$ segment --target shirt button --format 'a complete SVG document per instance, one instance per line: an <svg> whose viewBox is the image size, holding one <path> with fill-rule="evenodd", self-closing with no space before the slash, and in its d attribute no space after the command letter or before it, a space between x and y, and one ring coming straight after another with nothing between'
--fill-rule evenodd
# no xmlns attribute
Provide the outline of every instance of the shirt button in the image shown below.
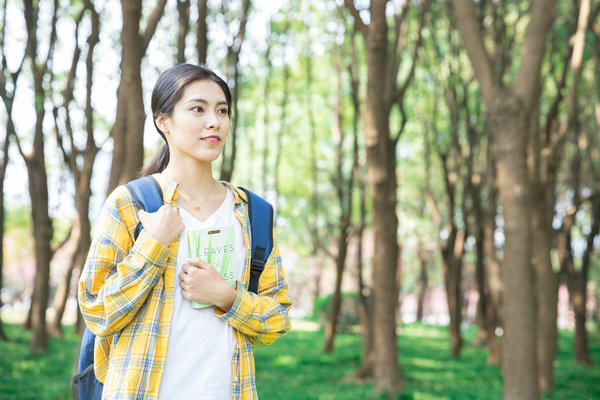
<svg viewBox="0 0 600 400"><path fill-rule="evenodd" d="M230 322L234 321L233 320L233 317L229 317L226 319Z"/></svg>
<svg viewBox="0 0 600 400"><path fill-rule="evenodd" d="M234 382L237 383L239 382L239 378L237 376L234 378Z"/></svg>

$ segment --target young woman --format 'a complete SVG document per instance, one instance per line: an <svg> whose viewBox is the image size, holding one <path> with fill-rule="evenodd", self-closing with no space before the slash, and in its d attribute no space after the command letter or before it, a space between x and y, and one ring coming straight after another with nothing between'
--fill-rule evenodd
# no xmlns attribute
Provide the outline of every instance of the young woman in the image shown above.
<svg viewBox="0 0 600 400"><path fill-rule="evenodd" d="M181 64L168 69L159 78L153 91L151 104L156 128L166 142L146 167L145 174L152 174L161 186L164 204L156 213L138 212L131 196L125 186L120 186L108 196L96 226L91 249L80 279L78 294L80 307L88 327L97 336L94 359L97 378L104 383L103 399L207 399L257 399L252 345L271 343L290 329L288 288L276 240L259 281L258 295L248 291L250 252L250 227L245 193L226 182L218 182L213 178L211 164L221 154L230 126L231 95L225 81L203 66ZM188 233L219 227L233 232L226 249L232 250L229 271L233 279L229 284L218 270L201 259L189 256ZM136 241L132 239L139 220L144 227ZM199 309L197 303L215 305Z"/></svg>

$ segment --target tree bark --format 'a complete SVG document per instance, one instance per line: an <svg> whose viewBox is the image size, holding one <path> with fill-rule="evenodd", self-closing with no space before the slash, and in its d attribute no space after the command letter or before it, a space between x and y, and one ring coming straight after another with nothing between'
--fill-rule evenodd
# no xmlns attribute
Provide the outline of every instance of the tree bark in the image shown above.
<svg viewBox="0 0 600 400"><path fill-rule="evenodd" d="M336 94L335 115L333 134L333 141L336 145L336 176L334 184L336 191L340 213L337 238L337 251L335 255L336 275L334 291L329 314L325 329L325 341L324 352L328 353L332 351L342 299L341 289L346 263L350 222L352 211L353 182L358 162L357 151L353 152L354 159L351 172L345 178L344 169L344 143L342 73L340 47L336 43L333 50L336 75Z"/></svg>
<svg viewBox="0 0 600 400"><path fill-rule="evenodd" d="M531 213L532 197L528 175L527 154L528 137L532 112L537 108L541 66L545 49L546 34L552 23L555 4L554 0L532 0L529 21L521 49L520 66L514 83L509 89L502 86L502 77L496 76L490 57L485 47L479 21L472 0L452 0L460 34L474 68L477 79L490 116L490 125L496 150L496 158L500 199L503 208L505 241L503 266L506 296L504 314L506 331L504 354L504 399L540 399L536 345L537 331L537 317L533 267L531 263L532 234L529 217Z"/></svg>
<svg viewBox="0 0 600 400"><path fill-rule="evenodd" d="M190 0L177 0L178 20L177 50L176 60L178 64L185 63L186 59L185 54L186 42L186 38L188 34L189 30L190 20L190 9L191 7ZM200 18L199 21L200 24Z"/></svg>
<svg viewBox="0 0 600 400"><path fill-rule="evenodd" d="M240 55L246 32L247 23L249 16L251 4L251 0L243 0L242 9L242 13L240 16L239 28L237 34L233 37L231 45L228 46L226 70L227 77L230 82L230 87L232 87L232 112L233 116L232 127L228 136L227 143L230 145L223 149L220 179L224 181L230 181L233 175L237 150L237 140L238 116L237 107L240 94L240 74L239 63ZM286 23L289 25L289 18ZM229 151L226 150L229 146Z"/></svg>
<svg viewBox="0 0 600 400"><path fill-rule="evenodd" d="M4 255L4 245L5 219L4 188L6 172L9 160L9 149L11 137L16 137L16 132L13 117L13 106L19 77L23 67L23 63L28 54L24 51L21 61L18 66L14 71L9 71L5 48L7 12L7 2L5 1L2 8L2 24L0 27L0 64L1 68L0 83L0 97L6 110L6 120L5 135L2 150L2 159L0 162L0 254ZM3 287L3 256L0 256L0 292ZM0 319L0 340L9 340L6 336L1 318ZM2 307L2 300L0 295L0 310Z"/></svg>
<svg viewBox="0 0 600 400"><path fill-rule="evenodd" d="M417 313L416 317L418 321L423 322L425 301L429 284L428 273L428 266L430 257L429 252L425 247L425 245L422 240L419 240L417 244L417 254L419 261L420 269L419 273L418 288Z"/></svg>
<svg viewBox="0 0 600 400"><path fill-rule="evenodd" d="M207 0L197 0L198 16L197 39L197 44L198 62L201 64L205 64L207 59L208 39L207 16L208 15Z"/></svg>
<svg viewBox="0 0 600 400"><path fill-rule="evenodd" d="M497 333L497 329L503 326L501 313L502 307L502 298L503 286L500 267L497 255L494 236L496 231L496 220L498 207L497 198L496 178L493 155L493 141L492 137L488 137L487 156L488 164L486 172L487 180L489 183L489 192L487 202L487 206L483 215L484 227L484 234L483 241L485 257L487 261L487 277L489 289L489 293L487 305L488 309L486 314L488 319L487 323L489 346L490 351L487 358L487 362L492 365L500 366L502 362L502 346Z"/></svg>
<svg viewBox="0 0 600 400"><path fill-rule="evenodd" d="M396 323L397 301L397 291L395 278L398 258L396 199L397 177L395 167L395 147L390 137L389 121L391 105L384 95L388 90L385 82L387 58L387 23L385 13L386 1L372 0L371 5L371 19L365 39L365 44L367 63L367 90L364 114L364 128L367 153L367 172L371 189L373 206L374 253L373 260L373 285L374 367L375 392L387 393L390 397L401 392L401 380L397 356Z"/></svg>
<svg viewBox="0 0 600 400"><path fill-rule="evenodd" d="M111 168L107 192L109 193L119 185L123 184L134 178L139 172L142 166L144 153L143 140L144 123L145 117L141 76L141 65L149 43L155 32L157 24L162 16L167 0L159 0L151 14L145 32L140 32L140 22L142 11L142 0L121 0L123 23L121 34L122 53L121 64L121 79L117 93L117 110L114 124L111 130L111 136L113 140L113 147Z"/></svg>
<svg viewBox="0 0 600 400"><path fill-rule="evenodd" d="M54 0L48 51L45 60L38 60L39 50L37 32L39 6L37 2L28 1L24 2L24 13L27 30L27 43L26 52L31 63L35 101L35 129L31 152L24 154L18 135L15 136L19 150L25 162L28 174L28 185L31 201L36 269L33 293L30 311L33 335L30 349L32 353L48 350L48 337L46 327L46 311L48 302L49 286L49 267L52 254L50 244L53 234L52 223L48 211L48 193L44 146L44 131L43 122L45 114L45 108L46 94L43 81L48 77L48 66L52 61L54 45L56 40L56 27L58 8L58 0Z"/></svg>
<svg viewBox="0 0 600 400"><path fill-rule="evenodd" d="M424 8L421 4L421 16L418 36L411 59L412 65L402 86L398 88L399 54L399 43L404 42L408 29L404 29L409 3L405 2L400 13L395 15L396 26L390 44L386 11L388 3L386 0L370 0L370 23L365 23L352 0L345 0L344 4L353 17L356 26L363 36L366 56L367 72L366 97L363 118L365 142L367 157L367 173L372 196L374 243L373 270L373 286L374 378L374 392L394 397L402 391L401 375L398 362L397 329L396 317L398 304L397 271L399 263L399 250L397 234L398 222L396 211L397 194L396 145L406 122L406 117L403 106L404 94L414 75L416 61L422 38L421 33L424 17ZM392 108L397 103L403 118L398 134L392 138L390 128L390 116Z"/></svg>

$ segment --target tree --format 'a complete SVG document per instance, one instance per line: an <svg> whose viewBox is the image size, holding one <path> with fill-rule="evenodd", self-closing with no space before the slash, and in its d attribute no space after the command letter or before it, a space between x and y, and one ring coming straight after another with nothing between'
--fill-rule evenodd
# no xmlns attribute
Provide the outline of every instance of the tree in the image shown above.
<svg viewBox="0 0 600 400"><path fill-rule="evenodd" d="M246 32L246 28L250 10L251 4L250 0L243 0L242 7L242 11L239 20L239 25L237 33L232 38L231 44L227 48L227 53L225 70L229 85L232 89L232 110L233 118L231 131L228 136L227 145L223 150L222 154L221 175L220 179L226 181L230 181L233 174L235 163L237 148L237 132L239 116L238 115L238 102L240 94L240 67L239 65L240 55ZM223 2L224 9L227 2ZM229 13L224 12L229 17ZM230 21L226 24L230 26Z"/></svg>
<svg viewBox="0 0 600 400"><path fill-rule="evenodd" d="M51 20L51 30L46 57L41 60L38 32L37 28L39 23L39 1L24 1L24 14L27 31L27 40L26 51L32 72L35 101L35 130L31 149L28 153L24 149L19 135L15 135L18 149L26 165L28 176L28 185L31 202L31 208L33 224L33 233L35 246L36 272L30 312L30 320L33 333L31 348L31 352L44 351L48 349L48 337L46 327L46 310L48 302L50 261L52 256L52 252L50 244L53 234L53 229L48 210L48 188L44 146L44 130L43 123L45 115L46 92L45 81L51 72L49 67L52 61L57 34L56 29L57 17L59 5L58 0L53 0L53 10Z"/></svg>
<svg viewBox="0 0 600 400"><path fill-rule="evenodd" d="M9 153L10 137L16 135L16 131L13 114L14 101L17 88L17 83L23 69L23 65L27 54L25 52L17 68L13 71L9 70L5 45L7 18L7 9L8 1L3 1L2 14L2 25L0 25L0 61L2 69L0 76L0 96L3 100L3 104L6 110L6 120L5 135L2 150L2 159L0 162L0 194L1 198L0 207L0 255L0 290L3 288L3 284L4 240L5 225L4 212L4 187L6 171L9 161ZM7 340L3 327L2 321L0 318L0 340ZM2 300L0 297L0 308L2 308Z"/></svg>
<svg viewBox="0 0 600 400"><path fill-rule="evenodd" d="M145 118L141 77L141 65L147 49L163 13L167 0L157 0L156 4L148 19L145 30L141 31L140 26L142 14L142 0L121 0L123 23L121 34L121 78L117 92L117 110L114 124L111 131L113 142L112 160L109 181L107 191L110 192L119 185L125 183L135 177L139 172L143 163L143 135Z"/></svg>
<svg viewBox="0 0 600 400"><path fill-rule="evenodd" d="M505 238L503 268L505 289L504 310L505 323L504 372L504 399L536 399L540 397L538 382L538 367L536 346L537 330L537 317L533 267L531 263L532 232L530 218L532 207L532 195L528 179L527 148L531 131L531 124L539 99L540 74L546 43L546 35L553 21L555 0L531 0L530 18L521 47L520 65L514 83L507 86L494 69L491 56L486 47L473 0L453 0L454 10L460 34L474 69L489 116L489 125L494 141L499 193L503 210Z"/></svg>
<svg viewBox="0 0 600 400"><path fill-rule="evenodd" d="M332 351L342 299L341 291L347 256L351 225L354 182L358 166L358 151L354 148L352 152L352 162L350 172L346 173L344 169L344 161L347 157L344 150L345 138L345 129L343 119L343 93L342 82L343 76L341 47L334 39L333 48L334 70L336 75L334 117L332 132L333 140L336 149L335 176L332 180L336 195L339 211L336 240L335 253L331 255L334 260L336 268L334 291L325 328L325 341L324 352L328 353ZM357 146L357 129L353 129L354 133L354 145Z"/></svg>
<svg viewBox="0 0 600 400"><path fill-rule="evenodd" d="M364 114L364 131L367 154L367 171L372 194L374 239L373 276L373 284L374 366L374 392L386 393L390 396L394 396L401 391L401 379L397 357L396 324L397 296L396 277L399 255L397 235L398 221L396 212L397 186L396 163L396 146L406 121L403 106L403 96L414 74L417 52L420 46L423 17L420 22L418 38L412 56L412 64L404 82L399 88L397 83L400 64L400 41L405 38L409 2L405 2L402 10L395 15L395 24L391 43L389 39L388 23L386 12L388 1L382 0L371 0L369 8L370 22L366 24L352 0L345 0L344 3L352 15L356 25L363 37L365 46L367 69L367 84ZM403 117L400 129L396 135L391 135L390 116L394 104L398 106Z"/></svg>
<svg viewBox="0 0 600 400"><path fill-rule="evenodd" d="M62 94L62 105L54 107L53 113L54 117L56 138L64 159L73 177L75 186L75 201L76 215L73 223L69 240L73 248L65 278L57 289L54 302L54 307L56 311L55 318L51 326L51 332L58 335L62 334L61 321L63 316L71 285L72 275L75 270L81 270L91 243L90 232L89 207L93 166L100 147L96 143L94 137L94 113L92 105L92 90L94 66L94 48L99 41L100 25L100 18L91 0L85 0L82 8L75 22L75 46L72 62ZM85 86L86 91L84 111L86 140L83 148L78 148L71 115L71 110L74 99L74 91L82 50L77 41L81 24L87 11L89 15L91 30L87 39L87 52L85 60L86 73ZM64 128L60 129L59 116L62 110ZM82 323L78 328L84 328Z"/></svg>
<svg viewBox="0 0 600 400"><path fill-rule="evenodd" d="M197 33L196 38L198 62L201 64L205 64L206 63L208 44L208 38L207 17L208 13L207 0L197 0L198 20Z"/></svg>
<svg viewBox="0 0 600 400"><path fill-rule="evenodd" d="M176 60L178 64L186 62L185 54L186 42L186 38L189 31L190 15L190 9L191 7L190 0L177 0L178 20L177 50Z"/></svg>

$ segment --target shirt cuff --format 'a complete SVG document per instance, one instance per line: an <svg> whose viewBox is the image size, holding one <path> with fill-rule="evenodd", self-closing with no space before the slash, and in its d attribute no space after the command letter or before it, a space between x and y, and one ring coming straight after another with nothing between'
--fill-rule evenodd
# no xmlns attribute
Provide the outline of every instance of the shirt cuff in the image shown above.
<svg viewBox="0 0 600 400"><path fill-rule="evenodd" d="M243 302L244 297L250 295L249 293L239 281L236 281L236 296L232 305L229 311L225 313L223 310L218 307L214 307L214 312L218 317L232 325L243 322L245 320L245 316L242 312L242 308Z"/></svg>
<svg viewBox="0 0 600 400"><path fill-rule="evenodd" d="M165 266L170 250L169 248L165 246L146 231L143 228L133 246L132 251L148 261L150 263L159 267Z"/></svg>

